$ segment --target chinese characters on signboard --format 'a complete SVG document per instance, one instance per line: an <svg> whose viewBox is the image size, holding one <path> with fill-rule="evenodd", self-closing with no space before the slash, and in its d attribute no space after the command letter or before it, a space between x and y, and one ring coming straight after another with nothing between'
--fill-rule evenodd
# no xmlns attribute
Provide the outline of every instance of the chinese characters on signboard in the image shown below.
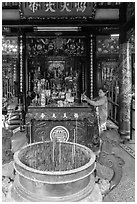
<svg viewBox="0 0 137 204"><path fill-rule="evenodd" d="M58 16L56 17L62 17L72 16L83 17L83 16L87 17L91 17L94 9L94 3L92 2L25 2L21 4L21 9L22 17L34 17L38 18L42 17L42 18Z"/></svg>

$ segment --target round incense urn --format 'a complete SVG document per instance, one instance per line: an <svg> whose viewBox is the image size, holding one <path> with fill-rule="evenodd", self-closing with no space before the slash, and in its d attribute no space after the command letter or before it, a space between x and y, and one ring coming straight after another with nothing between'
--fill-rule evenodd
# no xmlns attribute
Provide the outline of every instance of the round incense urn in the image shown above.
<svg viewBox="0 0 137 204"><path fill-rule="evenodd" d="M76 143L66 142L48 142L39 142L28 145L24 147L20 150L14 154L14 159L15 163L14 166L16 173L16 177L12 188L11 195L14 200L20 202L30 201L31 202L68 202L89 201L93 202L102 200L102 197L99 188L95 183L94 178L94 171L96 167L95 158L95 154L88 148L82 145Z"/></svg>

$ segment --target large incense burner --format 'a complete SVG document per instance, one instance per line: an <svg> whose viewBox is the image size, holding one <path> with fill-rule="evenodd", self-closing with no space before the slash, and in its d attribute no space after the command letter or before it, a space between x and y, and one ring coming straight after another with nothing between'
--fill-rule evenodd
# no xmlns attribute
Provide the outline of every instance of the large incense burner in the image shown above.
<svg viewBox="0 0 137 204"><path fill-rule="evenodd" d="M12 189L12 198L16 201L37 201L42 202L47 201L57 202L62 201L84 201L88 197L90 197L90 201L101 201L101 194L97 188L94 181L94 171L96 166L95 159L95 154L88 148L82 145L76 143L66 142L59 142L55 141L51 142L39 142L28 145L24 147L19 151L15 153L14 157L15 163L15 169L17 173L16 180Z"/></svg>

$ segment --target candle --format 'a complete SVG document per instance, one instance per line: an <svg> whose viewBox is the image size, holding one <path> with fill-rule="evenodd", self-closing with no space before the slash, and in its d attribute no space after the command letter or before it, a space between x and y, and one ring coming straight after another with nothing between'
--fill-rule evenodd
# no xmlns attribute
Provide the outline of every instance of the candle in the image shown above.
<svg viewBox="0 0 137 204"><path fill-rule="evenodd" d="M72 146L72 163L74 163L75 151L75 128L74 131L74 137L73 142L74 144Z"/></svg>
<svg viewBox="0 0 137 204"><path fill-rule="evenodd" d="M74 156L75 154L75 149L76 137L76 132L74 128Z"/></svg>
<svg viewBox="0 0 137 204"><path fill-rule="evenodd" d="M77 117L76 119L76 128L75 139L75 143L77 143Z"/></svg>

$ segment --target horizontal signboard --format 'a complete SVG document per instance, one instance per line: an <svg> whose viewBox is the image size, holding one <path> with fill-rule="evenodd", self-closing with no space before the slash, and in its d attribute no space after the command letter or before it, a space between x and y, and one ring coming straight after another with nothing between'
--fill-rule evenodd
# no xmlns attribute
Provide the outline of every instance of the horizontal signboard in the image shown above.
<svg viewBox="0 0 137 204"><path fill-rule="evenodd" d="M91 2L22 2L20 6L21 16L23 18L44 18L61 17L92 17L94 9L95 9L95 3Z"/></svg>

